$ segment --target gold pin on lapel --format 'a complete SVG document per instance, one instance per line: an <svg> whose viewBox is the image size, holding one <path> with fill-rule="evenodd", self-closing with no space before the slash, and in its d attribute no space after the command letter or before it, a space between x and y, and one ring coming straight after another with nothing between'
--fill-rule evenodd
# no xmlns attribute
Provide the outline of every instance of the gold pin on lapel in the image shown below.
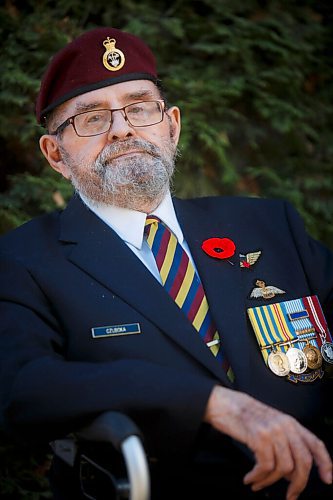
<svg viewBox="0 0 333 500"><path fill-rule="evenodd" d="M260 251L250 252L246 254L239 254L240 260L240 267L243 268L249 268L255 264L258 260L261 255L262 252L259 250Z"/></svg>

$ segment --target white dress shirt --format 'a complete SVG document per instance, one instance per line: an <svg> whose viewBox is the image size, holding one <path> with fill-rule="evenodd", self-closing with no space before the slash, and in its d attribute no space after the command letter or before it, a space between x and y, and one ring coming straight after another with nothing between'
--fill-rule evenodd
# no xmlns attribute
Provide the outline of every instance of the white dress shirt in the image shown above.
<svg viewBox="0 0 333 500"><path fill-rule="evenodd" d="M110 205L102 204L93 204L86 198L80 195L84 203L102 220L118 234L118 235L144 264L159 282L161 283L160 275L152 252L144 236L144 231L147 214L142 212ZM194 263L176 216L170 192L168 192L160 204L150 215L155 215L174 233L181 245L188 255L194 266Z"/></svg>

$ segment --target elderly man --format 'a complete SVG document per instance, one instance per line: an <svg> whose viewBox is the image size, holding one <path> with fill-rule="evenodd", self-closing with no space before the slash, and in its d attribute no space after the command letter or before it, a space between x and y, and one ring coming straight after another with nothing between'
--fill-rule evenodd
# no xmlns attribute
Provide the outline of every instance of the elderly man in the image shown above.
<svg viewBox="0 0 333 500"><path fill-rule="evenodd" d="M37 102L37 118L48 130L40 139L40 148L51 166L73 184L76 193L65 210L42 216L1 237L1 379L3 415L10 430L51 440L72 431L93 416L111 408L129 414L143 431L152 470L153 498L226 498L252 498L323 499L332 497L332 463L327 446L329 433L325 426L329 357L324 355L332 341L329 330L333 317L333 255L307 235L295 211L286 202L228 198L176 199L169 194L181 124L179 108L167 104L158 79L153 54L141 39L113 28L101 28L87 32L69 44L52 59L43 79ZM56 498L81 498L64 464L57 462L53 473ZM316 367L306 361L307 346L318 352L321 361ZM292 362L295 351L304 360L302 371ZM283 360L283 370L277 370L275 354ZM182 482L176 491L170 483L178 478Z"/></svg>

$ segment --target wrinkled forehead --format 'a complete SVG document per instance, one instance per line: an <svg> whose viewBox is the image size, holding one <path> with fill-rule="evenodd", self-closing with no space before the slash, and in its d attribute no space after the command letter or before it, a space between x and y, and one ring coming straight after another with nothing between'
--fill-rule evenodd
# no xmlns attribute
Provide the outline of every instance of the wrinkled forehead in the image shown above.
<svg viewBox="0 0 333 500"><path fill-rule="evenodd" d="M55 109L57 116L65 119L70 116L83 112L96 109L108 109L119 108L135 102L160 99L161 97L158 87L152 82L148 80L135 80L133 81L125 82L95 90L76 96L62 104Z"/></svg>

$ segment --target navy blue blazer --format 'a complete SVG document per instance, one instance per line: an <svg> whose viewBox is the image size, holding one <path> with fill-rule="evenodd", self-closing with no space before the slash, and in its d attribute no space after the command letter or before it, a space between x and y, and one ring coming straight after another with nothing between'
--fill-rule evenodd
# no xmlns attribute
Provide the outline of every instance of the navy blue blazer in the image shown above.
<svg viewBox="0 0 333 500"><path fill-rule="evenodd" d="M1 409L6 423L17 431L52 439L72 430L91 416L108 409L120 410L131 416L143 430L153 453L170 453L175 449L189 450L196 440L209 394L216 383L232 387L223 370L187 319L163 288L120 238L75 196L65 210L41 216L0 238ZM246 312L248 307L317 294L330 326L333 322L333 254L308 236L298 215L288 203L275 200L212 197L192 200L174 199L176 213L205 289L209 304L226 352L236 377L234 387L292 415L311 428L325 413L326 376L311 383L292 383L272 373L265 365ZM211 258L201 249L202 241L213 237L226 237L235 241L236 253L229 261ZM141 333L93 338L92 328L139 324ZM249 298L258 278L287 292L270 300ZM238 255L261 250L261 258L251 268L240 268Z"/></svg>

